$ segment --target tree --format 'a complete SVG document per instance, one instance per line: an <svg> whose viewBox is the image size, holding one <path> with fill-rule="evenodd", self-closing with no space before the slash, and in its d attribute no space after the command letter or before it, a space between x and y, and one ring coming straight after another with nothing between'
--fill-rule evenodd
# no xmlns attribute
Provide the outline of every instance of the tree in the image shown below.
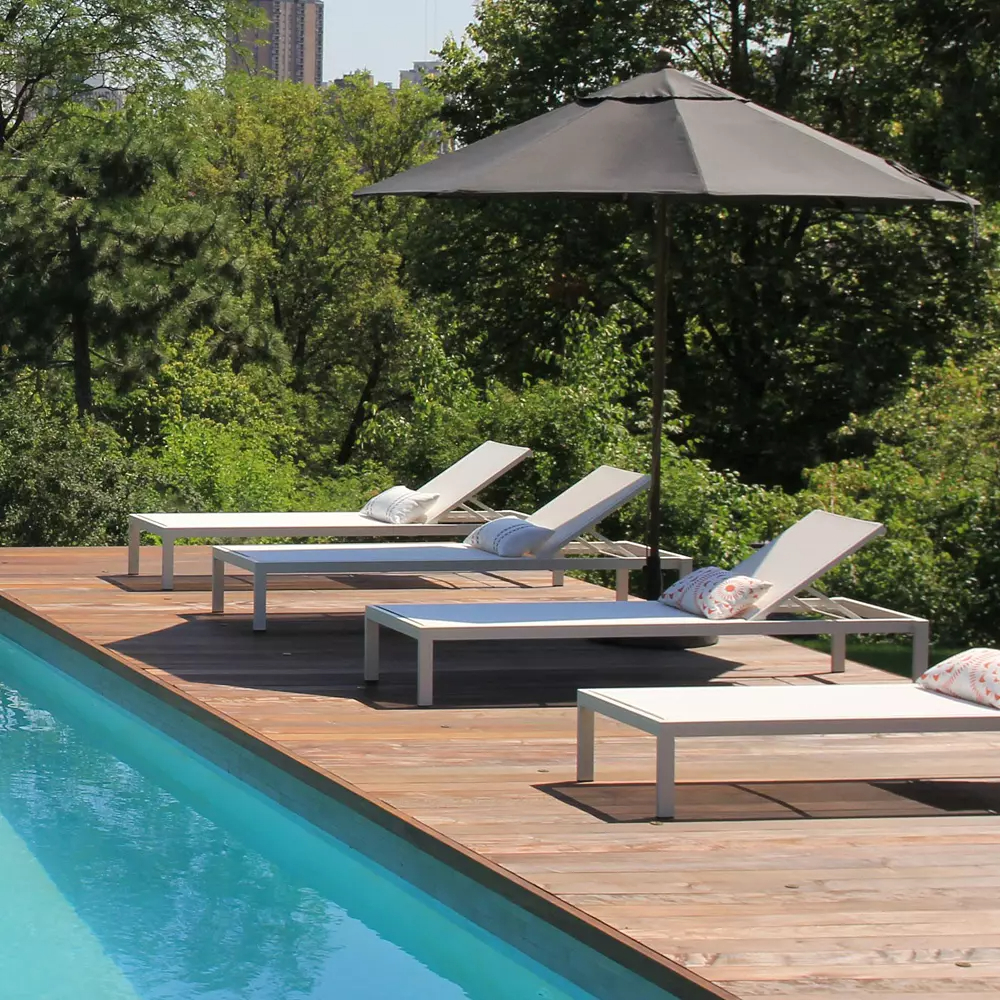
<svg viewBox="0 0 1000 1000"><path fill-rule="evenodd" d="M195 330L216 318L226 299L221 287L239 277L213 244L215 216L211 209L190 201L184 186L183 137L173 133L170 113L151 111L146 103L134 102L123 112L80 112L51 134L45 148L21 160L22 173L8 189L0 230L7 251L0 263L0 312L10 367L72 365L76 409L82 415L94 410L95 361L121 385L155 361L157 340L169 325Z"/></svg>
<svg viewBox="0 0 1000 1000"><path fill-rule="evenodd" d="M127 90L149 86L153 91L177 87L212 70L228 34L256 20L249 3L239 0L92 0L9 0L0 16L0 154L29 149L81 99L92 98L104 85Z"/></svg>
<svg viewBox="0 0 1000 1000"><path fill-rule="evenodd" d="M324 445L337 440L330 457L341 464L350 460L371 407L393 400L390 380L397 344L419 326L398 283L402 237L419 207L402 201L367 205L351 198L356 188L432 156L442 141L438 99L409 86L395 93L358 75L328 93L260 78L230 77L222 90L196 95L207 124L207 164L198 190L232 216L231 254L247 262L249 307L256 321L275 330L283 340L293 371L293 387L322 412Z"/></svg>
<svg viewBox="0 0 1000 1000"><path fill-rule="evenodd" d="M987 241L976 247L964 219L921 211L847 216L804 208L686 209L675 209L675 281L670 303L670 378L705 456L756 481L797 488L802 468L838 454L830 435L855 412L866 412L884 402L918 359L940 357L954 346L957 328L986 321ZM514 0L481 3L466 41L447 43L437 84L461 139L469 140L523 120L566 98L647 68L656 46L665 45L677 65L886 156L905 157L926 103L941 92L946 72L919 82L911 64L930 26L909 1L875 5L846 0L817 3L635 2L621 4ZM417 282L452 301L457 323L465 321L488 356L528 367L534 349L553 347L567 309L582 297L602 311L621 301L636 307L636 337L647 336L650 309L650 206L596 206L541 200L522 204L448 206L439 210L458 237L442 239L414 274ZM948 179L949 164L924 155L916 166ZM1000 73L992 66L978 108L986 111ZM981 64L991 44L981 32L967 48Z"/></svg>
<svg viewBox="0 0 1000 1000"><path fill-rule="evenodd" d="M973 353L961 366L952 362L919 370L896 400L871 415L851 421L841 433L850 438L860 438L863 449L871 454L865 460L847 459L812 470L803 501L808 507L821 503L846 514L884 521L887 535L857 556L854 568L839 570L831 586L849 586L863 598L932 618L936 634L946 641L995 644L1000 636L994 609L1000 597L1000 502L1000 350L995 343Z"/></svg>
<svg viewBox="0 0 1000 1000"><path fill-rule="evenodd" d="M246 262L248 303L253 324L274 330L283 341L295 372L295 388L305 389L310 379L313 349L331 309L349 310L357 278L370 254L364 236L352 219L350 194L357 177L336 134L327 98L317 89L233 73L220 90L202 90L192 97L204 129L204 162L196 183L200 200L214 203L230 217L229 246L231 255ZM221 345L239 356L244 345L238 342Z"/></svg>

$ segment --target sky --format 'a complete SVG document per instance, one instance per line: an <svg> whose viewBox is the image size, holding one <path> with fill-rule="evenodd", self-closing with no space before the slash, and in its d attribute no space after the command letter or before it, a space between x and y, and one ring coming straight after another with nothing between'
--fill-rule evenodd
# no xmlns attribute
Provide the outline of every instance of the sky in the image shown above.
<svg viewBox="0 0 1000 1000"><path fill-rule="evenodd" d="M398 71L410 67L414 61L430 58L429 51L438 48L450 31L459 37L473 17L475 0L325 0L324 79L331 80L357 69L368 68L378 81L398 84Z"/></svg>

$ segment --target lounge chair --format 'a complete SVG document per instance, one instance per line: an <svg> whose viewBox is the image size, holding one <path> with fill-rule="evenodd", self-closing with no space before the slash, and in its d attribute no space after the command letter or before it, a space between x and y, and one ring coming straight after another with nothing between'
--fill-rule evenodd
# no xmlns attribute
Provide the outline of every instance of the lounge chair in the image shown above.
<svg viewBox="0 0 1000 1000"><path fill-rule="evenodd" d="M179 513L143 513L130 515L128 573L135 576L139 571L141 532L160 536L163 542L162 563L162 589L173 590L174 542L180 538L224 538L333 536L338 537L451 537L467 535L476 522L496 515L486 507L469 505L472 498L528 456L531 449L486 441L421 487L417 492L438 494L438 499L428 513L426 524L390 524L353 512Z"/></svg>
<svg viewBox="0 0 1000 1000"><path fill-rule="evenodd" d="M1000 710L901 683L888 684L740 687L713 685L701 688L594 689L578 691L577 781L594 780L594 717L596 712L656 736L656 816L671 819L675 814L675 738L693 736L722 736L991 731L1000 729Z"/></svg>
<svg viewBox="0 0 1000 1000"><path fill-rule="evenodd" d="M648 486L648 476L603 465L531 515L532 523L551 529L551 537L532 555L511 558L495 555L462 542L442 543L391 543L377 544L217 546L213 550L212 612L224 612L226 565L233 565L253 572L253 627L256 632L266 630L266 597L268 576L281 574L322 574L405 573L427 575L438 573L490 573L540 570L553 573L553 584L559 587L566 570L615 570L617 599L624 601L628 599L628 573L645 565L647 548L632 542L574 541ZM691 558L666 551L662 555L663 567L677 569L682 575L690 570Z"/></svg>
<svg viewBox="0 0 1000 1000"><path fill-rule="evenodd" d="M828 597L808 589L821 575L885 530L881 524L844 517L819 510L813 511L734 568L733 572L766 580L772 586L745 617L713 621L651 601L631 601L627 603L553 602L453 605L373 605L366 609L365 680L375 682L379 677L378 628L387 627L417 640L418 705L433 704L433 643L440 641L495 639L571 639L753 635L777 636L830 634L832 638L832 672L844 671L847 635L904 633L912 635L914 676L927 666L930 626L926 620L843 597Z"/></svg>

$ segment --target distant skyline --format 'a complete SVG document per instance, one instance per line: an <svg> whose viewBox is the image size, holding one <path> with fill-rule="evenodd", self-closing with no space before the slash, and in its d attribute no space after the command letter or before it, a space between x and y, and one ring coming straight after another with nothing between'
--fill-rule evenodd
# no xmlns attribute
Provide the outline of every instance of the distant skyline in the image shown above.
<svg viewBox="0 0 1000 1000"><path fill-rule="evenodd" d="M332 80L358 69L367 68L377 80L397 84L399 71L410 67L413 62L430 58L429 51L438 48L450 32L460 37L474 16L475 0L426 0L410 0L325 0L324 80Z"/></svg>

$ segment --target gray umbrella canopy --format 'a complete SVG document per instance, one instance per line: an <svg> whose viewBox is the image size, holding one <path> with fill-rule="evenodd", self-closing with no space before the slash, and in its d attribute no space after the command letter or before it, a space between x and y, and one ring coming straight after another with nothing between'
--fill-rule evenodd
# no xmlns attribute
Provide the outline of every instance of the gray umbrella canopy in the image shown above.
<svg viewBox="0 0 1000 1000"><path fill-rule="evenodd" d="M645 75L571 103L357 192L358 196L409 195L449 197L554 195L607 198L631 194L661 195L678 202L730 202L878 204L935 202L974 206L975 200L932 184L901 167L768 110L722 88L668 69Z"/></svg>
<svg viewBox="0 0 1000 1000"><path fill-rule="evenodd" d="M656 203L656 263L654 325L652 455L648 542L647 597L659 591L660 477L669 267L668 205L673 202L731 204L754 203L889 207L895 205L929 203L974 208L977 200L929 181L900 166L768 110L726 90L669 68L646 74L578 100L359 191L355 196L502 197L560 196L609 199L630 195L652 196Z"/></svg>

